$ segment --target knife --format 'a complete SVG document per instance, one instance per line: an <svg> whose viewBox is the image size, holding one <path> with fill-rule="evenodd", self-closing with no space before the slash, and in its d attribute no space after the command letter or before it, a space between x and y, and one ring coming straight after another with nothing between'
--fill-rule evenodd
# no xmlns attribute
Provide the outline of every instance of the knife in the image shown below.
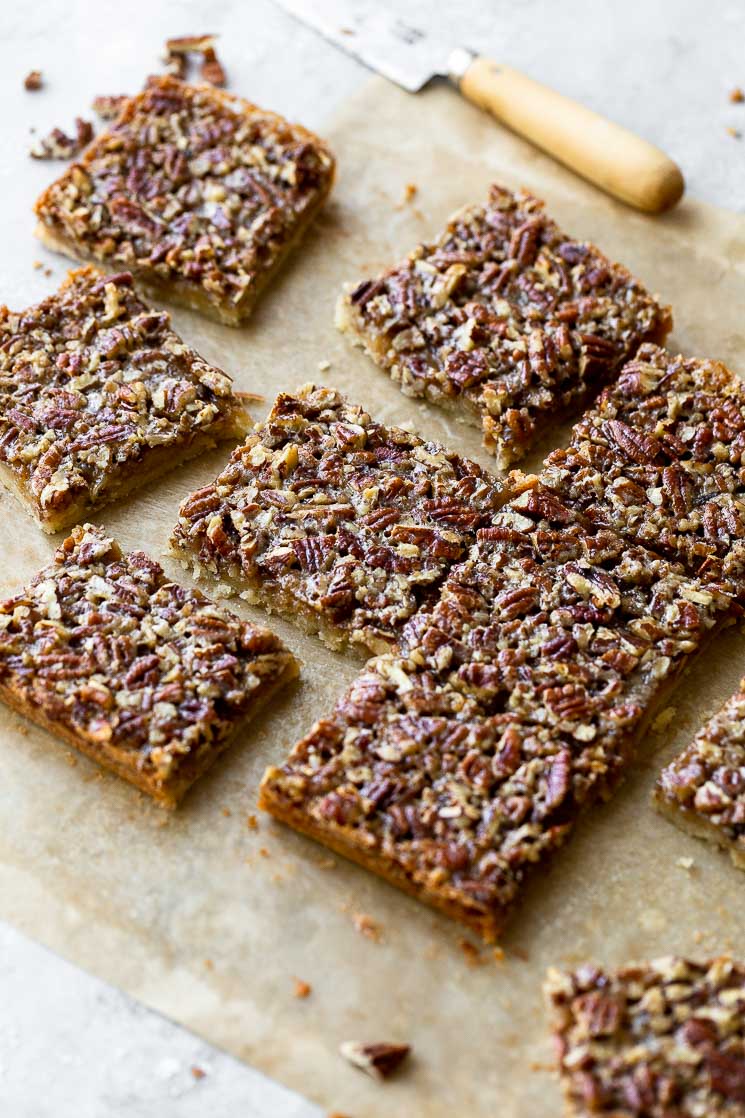
<svg viewBox="0 0 745 1118"><path fill-rule="evenodd" d="M282 8L370 67L413 94L423 89L432 79L446 78L472 103L490 112L494 117L609 194L640 210L656 214L675 205L684 193L684 179L678 166L662 151L635 134L514 69L492 61L460 46L450 52L427 33L380 9L376 0L277 0Z"/></svg>

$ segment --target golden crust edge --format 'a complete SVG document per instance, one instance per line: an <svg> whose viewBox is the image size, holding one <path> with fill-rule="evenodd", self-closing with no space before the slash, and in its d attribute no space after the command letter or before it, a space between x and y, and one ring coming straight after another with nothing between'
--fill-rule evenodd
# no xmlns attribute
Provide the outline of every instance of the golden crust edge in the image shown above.
<svg viewBox="0 0 745 1118"><path fill-rule="evenodd" d="M200 756L189 757L181 770L171 783L158 781L144 773L126 760L128 752L90 739L48 716L42 709L25 698L18 689L4 682L0 682L0 700L8 707L63 742L70 745L106 770L111 772L151 797L162 807L174 810L188 791L199 778L204 775L221 754L231 747L240 733L279 689L297 678L300 670L300 663L290 651L281 649L275 654L285 661L283 668L272 678L258 687L247 710L235 724L223 740L204 749Z"/></svg>
<svg viewBox="0 0 745 1118"><path fill-rule="evenodd" d="M745 845L730 839L726 832L680 804L671 801L657 785L651 794L651 801L656 810L666 819L684 833L728 853L734 866L745 872Z"/></svg>

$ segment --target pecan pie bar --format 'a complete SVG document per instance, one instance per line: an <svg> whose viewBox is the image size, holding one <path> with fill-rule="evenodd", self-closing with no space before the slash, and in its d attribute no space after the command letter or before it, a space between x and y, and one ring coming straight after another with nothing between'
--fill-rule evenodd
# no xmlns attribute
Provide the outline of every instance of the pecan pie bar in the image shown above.
<svg viewBox="0 0 745 1118"><path fill-rule="evenodd" d="M159 565L142 552L125 553L98 528L77 526L59 548L51 564L39 572L24 591L0 605L0 700L171 808L279 686L296 677L299 665L274 634L243 621L213 603L199 591L169 581Z"/></svg>
<svg viewBox="0 0 745 1118"><path fill-rule="evenodd" d="M722 957L702 964L671 956L650 962L633 963L609 972L588 964L569 974L551 970L545 988L553 1020L555 1046L568 1116L576 1118L605 1115L609 1118L742 1118L745 1113L745 965Z"/></svg>
<svg viewBox="0 0 745 1118"><path fill-rule="evenodd" d="M583 808L614 791L645 721L689 659L730 609L730 598L720 590L686 578L681 569L608 533L590 536L554 506L551 523L534 507L534 517L503 510L480 535L475 557L451 570L437 605L421 611L405 626L397 653L372 660L329 717L319 721L282 766L268 769L261 786L261 806L279 818L470 926L490 941L500 932L520 896L525 878L567 838Z"/></svg>
<svg viewBox="0 0 745 1118"><path fill-rule="evenodd" d="M592 524L605 526L681 561L691 573L702 571L731 579L741 594L745 587L745 385L720 362L676 356L652 345L642 347L634 361L626 365L615 385L608 387L574 427L570 447L549 454L540 479Z"/></svg>
<svg viewBox="0 0 745 1118"><path fill-rule="evenodd" d="M239 325L251 312L259 293L303 234L333 185L334 159L323 142L303 128L225 92L206 85L192 86L169 76L150 79L143 93L126 101L116 122L37 199L38 235L49 247L75 257L99 262L110 268L128 268L143 286L163 298L189 307L231 325Z"/></svg>
<svg viewBox="0 0 745 1118"><path fill-rule="evenodd" d="M247 595L301 623L333 647L347 643L376 652L389 650L407 619L434 596L449 568L465 556L478 531L507 499L505 487L475 463L400 428L386 427L332 389L307 384L294 394L279 395L267 420L237 449L218 479L184 500L171 543L175 554L190 558L198 577L205 570Z"/></svg>
<svg viewBox="0 0 745 1118"><path fill-rule="evenodd" d="M90 509L120 497L224 439L239 439L250 423L225 374L207 363L172 330L168 313L150 310L135 294L130 273L103 277L89 267L72 272L58 293L21 313L0 307L0 478L50 533L80 522Z"/></svg>
<svg viewBox="0 0 745 1118"><path fill-rule="evenodd" d="M483 429L485 447L495 454L500 469L521 458L557 415L576 412L645 340L663 342L673 323L670 314L622 266L612 263L592 245L568 238L544 212L542 203L526 193L516 195L495 184L485 205L469 207L455 214L435 242L418 246L403 263L343 295L338 305L337 324L398 382L404 392L451 408Z"/></svg>
<svg viewBox="0 0 745 1118"><path fill-rule="evenodd" d="M684 830L694 835L711 841L728 850L734 864L745 870L745 678L738 691L696 736L691 744L662 771L654 795L654 801L659 810Z"/></svg>

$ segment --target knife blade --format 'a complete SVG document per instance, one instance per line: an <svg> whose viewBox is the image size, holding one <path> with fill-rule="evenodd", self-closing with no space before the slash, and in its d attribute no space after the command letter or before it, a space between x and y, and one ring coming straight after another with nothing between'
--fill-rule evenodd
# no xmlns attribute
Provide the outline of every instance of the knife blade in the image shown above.
<svg viewBox="0 0 745 1118"><path fill-rule="evenodd" d="M614 122L508 66L495 63L460 45L450 49L423 29L415 27L372 0L276 0L283 9L358 60L411 93L419 93L432 79L447 78L466 98L606 192L645 212L658 213L676 204L685 192L684 178L678 166L660 149Z"/></svg>

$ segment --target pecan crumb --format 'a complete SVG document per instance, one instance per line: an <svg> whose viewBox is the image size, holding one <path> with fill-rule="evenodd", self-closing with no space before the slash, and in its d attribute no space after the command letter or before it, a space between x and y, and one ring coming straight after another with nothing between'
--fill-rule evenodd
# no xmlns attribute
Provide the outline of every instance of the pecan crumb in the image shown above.
<svg viewBox="0 0 745 1118"><path fill-rule="evenodd" d="M77 155L93 138L94 133L92 124L88 121L78 117L75 122L75 136L71 137L58 128L54 128L47 136L39 139L29 151L32 158L43 160L51 160L55 159L64 160L70 159Z"/></svg>
<svg viewBox="0 0 745 1118"><path fill-rule="evenodd" d="M270 854L269 850L265 847L261 847L259 850L259 854L264 858L269 858Z"/></svg>
<svg viewBox="0 0 745 1118"><path fill-rule="evenodd" d="M382 938L382 930L379 924L370 916L361 912L351 914L354 926L358 933L375 942L380 942Z"/></svg>
<svg viewBox="0 0 745 1118"><path fill-rule="evenodd" d="M221 811L223 816L226 817L230 817L232 814L230 809L226 807L222 807Z"/></svg>
<svg viewBox="0 0 745 1118"><path fill-rule="evenodd" d="M662 733L670 725L676 714L676 707L670 706L663 709L653 720L651 728L654 733Z"/></svg>
<svg viewBox="0 0 745 1118"><path fill-rule="evenodd" d="M409 203L418 195L418 186L414 183L410 182L405 185L403 195L402 201L405 205Z"/></svg>
<svg viewBox="0 0 745 1118"><path fill-rule="evenodd" d="M726 129L728 135L736 139L741 139L741 132L737 129L733 127L729 126Z"/></svg>
<svg viewBox="0 0 745 1118"><path fill-rule="evenodd" d="M458 940L458 945L462 952L468 966L475 967L482 965L483 961L480 951L475 945L464 937Z"/></svg>
<svg viewBox="0 0 745 1118"><path fill-rule="evenodd" d="M42 72L39 70L31 70L24 80L24 88L28 91L39 91L43 86L43 81Z"/></svg>
<svg viewBox="0 0 745 1118"><path fill-rule="evenodd" d="M247 827L252 830L258 829L258 821L256 816L252 814L248 816L247 821Z"/></svg>
<svg viewBox="0 0 745 1118"><path fill-rule="evenodd" d="M206 1077L206 1072L200 1067L195 1065L191 1067L191 1074L194 1079L198 1081Z"/></svg>
<svg viewBox="0 0 745 1118"><path fill-rule="evenodd" d="M343 1043L340 1047L340 1053L349 1062L374 1078L381 1080L388 1078L395 1073L410 1052L410 1046L393 1044L384 1042L380 1043L366 1044L351 1041Z"/></svg>
<svg viewBox="0 0 745 1118"><path fill-rule="evenodd" d="M729 98L730 102L735 103L742 103L745 99L745 94L740 87L735 87L730 91Z"/></svg>
<svg viewBox="0 0 745 1118"><path fill-rule="evenodd" d="M92 106L93 111L103 120L111 120L117 117L127 99L127 95L98 95L93 99Z"/></svg>
<svg viewBox="0 0 745 1118"><path fill-rule="evenodd" d="M308 982L296 977L294 979L294 985L293 996L298 999L304 999L308 998L312 991L312 987Z"/></svg>

